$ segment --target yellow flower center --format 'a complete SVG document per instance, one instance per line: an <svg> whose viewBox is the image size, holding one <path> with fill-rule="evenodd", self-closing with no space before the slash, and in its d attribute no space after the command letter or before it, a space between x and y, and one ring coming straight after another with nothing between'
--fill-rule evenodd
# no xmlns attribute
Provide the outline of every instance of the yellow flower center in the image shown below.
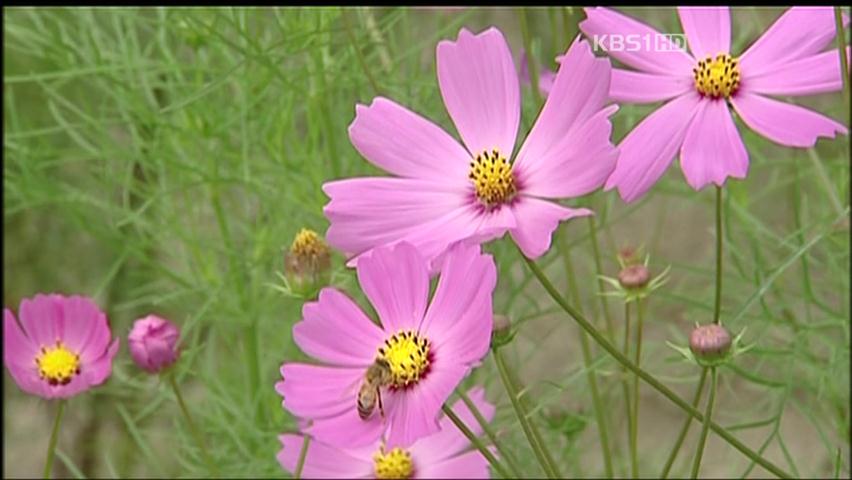
<svg viewBox="0 0 852 480"><path fill-rule="evenodd" d="M383 346L378 349L379 357L386 360L390 367L392 378L391 386L398 388L406 387L410 384L416 384L426 373L430 364L429 356L430 346L428 340L412 331L402 331L393 335L385 341Z"/></svg>
<svg viewBox="0 0 852 480"><path fill-rule="evenodd" d="M295 255L301 257L309 257L316 258L328 253L329 248L319 235L313 230L302 228L297 234L290 248L290 252Z"/></svg>
<svg viewBox="0 0 852 480"><path fill-rule="evenodd" d="M698 92L705 96L716 98L723 97L727 99L738 89L740 81L740 74L738 66L738 60L733 58L728 54L719 53L714 59L709 56L703 60L699 60L697 67L693 69L695 85Z"/></svg>
<svg viewBox="0 0 852 480"><path fill-rule="evenodd" d="M42 347L35 360L39 370L40 377L51 385L64 385L69 384L74 375L80 374L80 359L79 355L69 350L58 340L55 347Z"/></svg>
<svg viewBox="0 0 852 480"><path fill-rule="evenodd" d="M413 465L411 457L407 451L397 447L386 453L382 447L373 457L374 461L374 471L377 479L406 479L411 477L413 473Z"/></svg>
<svg viewBox="0 0 852 480"><path fill-rule="evenodd" d="M476 196L482 204L489 208L495 207L512 200L517 192L511 165L505 157L501 156L498 150L485 151L476 156L475 160L470 163L471 167L469 177L474 185Z"/></svg>

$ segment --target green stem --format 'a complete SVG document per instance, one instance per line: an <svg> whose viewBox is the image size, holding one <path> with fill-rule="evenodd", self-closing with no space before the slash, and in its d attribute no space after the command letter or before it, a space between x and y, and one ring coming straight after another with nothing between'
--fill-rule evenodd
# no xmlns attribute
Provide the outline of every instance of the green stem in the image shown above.
<svg viewBox="0 0 852 480"><path fill-rule="evenodd" d="M477 449L486 459L495 471L503 478L514 478L508 474L486 446L482 442L445 403L441 408L445 414L463 434Z"/></svg>
<svg viewBox="0 0 852 480"><path fill-rule="evenodd" d="M66 399L61 399L58 404L58 408L49 442L44 468L44 478L47 479L51 478L51 473L55 452L56 445L58 441L59 432L61 423L64 413L66 403Z"/></svg>
<svg viewBox="0 0 852 480"><path fill-rule="evenodd" d="M294 479L300 479L304 466L307 454L308 449L310 444L311 438L310 436L304 435L303 440L294 474Z"/></svg>
<svg viewBox="0 0 852 480"><path fill-rule="evenodd" d="M510 451L503 446L497 439L496 434L475 404L471 401L466 392L459 390L459 396L464 403L474 416L477 421L492 443L497 449L500 455L508 464L513 478L521 478L521 469L514 458Z"/></svg>
<svg viewBox="0 0 852 480"><path fill-rule="evenodd" d="M638 467L637 440L638 438L639 378L634 375L632 399L633 406L632 411L632 423L630 444L631 456L633 460L632 469L632 474L634 478L639 478ZM640 299L636 301L637 313L636 344L635 363L638 368L640 364L643 323L643 306Z"/></svg>
<svg viewBox="0 0 852 480"><path fill-rule="evenodd" d="M525 52L526 52L527 65L531 83L534 101L537 109L541 108L542 104L542 98L539 85L539 70L532 51L532 41L530 33L528 16L525 8L521 7L517 9L519 17Z"/></svg>
<svg viewBox="0 0 852 480"><path fill-rule="evenodd" d="M664 468L660 476L662 479L666 479L677 456L684 440L692 424L692 416L687 416L681 429L674 446L667 460ZM697 408L707 377L707 369L702 369L702 373L692 403L692 408Z"/></svg>
<svg viewBox="0 0 852 480"><path fill-rule="evenodd" d="M381 93L377 82L368 66L365 58L350 24L348 11L346 7L341 7L341 15L343 26L352 47L355 51L358 61L374 91L374 95L380 95Z"/></svg>
<svg viewBox="0 0 852 480"><path fill-rule="evenodd" d="M716 367L710 367L711 379L709 396L704 417L704 422L694 459L691 476L692 479L696 479L699 472L704 449L709 431L714 403L715 401L717 378Z"/></svg>
<svg viewBox="0 0 852 480"><path fill-rule="evenodd" d="M192 418L181 393L178 385L176 381L174 372L171 372L166 375L171 386L174 392L180 408L190 428L190 430L201 449L210 470L215 473L217 472L217 468L210 455L203 437L197 428Z"/></svg>
<svg viewBox="0 0 852 480"><path fill-rule="evenodd" d="M654 377L637 366L620 352L581 314L563 298L537 265L523 255L525 261L530 269L555 302L579 324L581 328L591 335L593 339L617 361L639 377L681 409L700 421L703 421L703 415ZM780 478L790 478L790 475L743 444L725 429L714 422L710 422L710 428L732 446L773 474Z"/></svg>
<svg viewBox="0 0 852 480"><path fill-rule="evenodd" d="M841 72L843 91L847 113L847 119L852 125L852 111L849 106L850 96L850 74L848 67L846 52L845 37L842 16L842 10L840 6L835 6L836 37L836 42L840 59Z"/></svg>
<svg viewBox="0 0 852 480"><path fill-rule="evenodd" d="M494 348L492 352L499 373L512 405L526 437L538 461L548 478L561 478L553 460L543 445L533 423L530 422L524 407L518 395L517 389L512 381L506 364L498 348Z"/></svg>
<svg viewBox="0 0 852 480"><path fill-rule="evenodd" d="M579 336L584 364L592 397L596 421L600 435L601 451L604 462L606 477L613 478L612 458L609 446L609 438L604 405L599 392L596 372L591 368L592 362L592 354L588 339L585 333L581 332ZM577 306L581 305L579 292L576 282L576 277L570 257L570 253L567 243L567 230L563 228L559 235L559 248L562 256L568 284L573 299Z"/></svg>
<svg viewBox="0 0 852 480"><path fill-rule="evenodd" d="M587 217L589 221L589 230L590 238L598 281L598 291L604 317L606 324L607 334L611 342L615 342L615 337L613 324L606 295L600 295L605 289L605 283L601 276L603 273L600 251L597 236L597 230L594 216L591 215Z"/></svg>
<svg viewBox="0 0 852 480"><path fill-rule="evenodd" d="M622 364L622 387L628 427L628 449L630 454L631 466L631 472L636 471L637 459L634 455L634 450L630 448L633 437L633 430L634 426L630 390L628 383L626 368ZM625 307L624 320L625 326L623 348L623 355L628 359L630 348L630 302L625 302Z"/></svg>
<svg viewBox="0 0 852 480"><path fill-rule="evenodd" d="M574 7L561 7L562 14L563 28L564 33L567 44L566 45L566 52L569 47L574 39L576 35L576 22L573 21L574 13Z"/></svg>
<svg viewBox="0 0 852 480"><path fill-rule="evenodd" d="M722 187L716 186L716 213L715 217L716 223L716 276L715 289L714 312L714 324L720 324L721 295L722 285L722 258L723 252L722 217Z"/></svg>

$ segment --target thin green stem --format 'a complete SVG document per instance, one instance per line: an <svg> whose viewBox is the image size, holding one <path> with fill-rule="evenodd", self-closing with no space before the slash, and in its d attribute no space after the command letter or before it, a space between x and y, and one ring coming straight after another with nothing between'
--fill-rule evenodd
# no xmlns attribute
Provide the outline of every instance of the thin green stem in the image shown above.
<svg viewBox="0 0 852 480"><path fill-rule="evenodd" d="M703 426L696 451L692 468L691 478L696 479L699 472L704 449L712 420L711 419L715 400L717 379L716 367L710 367L711 379L709 396L706 407Z"/></svg>
<svg viewBox="0 0 852 480"><path fill-rule="evenodd" d="M168 377L168 381L174 392L180 408L190 428L190 430L199 446L211 472L217 473L217 468L210 455L204 438L196 426L187 407L175 378L174 372L169 372L166 376Z"/></svg>
<svg viewBox="0 0 852 480"><path fill-rule="evenodd" d="M620 352L581 314L563 298L535 262L523 256L524 260L537 279L557 304L567 313L603 348L617 361L639 377L681 409L700 421L704 418L703 414L694 408L654 377L637 366L629 359ZM743 444L738 440L723 427L712 421L709 427L732 446L773 474L780 478L790 478L790 475Z"/></svg>
<svg viewBox="0 0 852 480"><path fill-rule="evenodd" d="M304 435L302 444L294 473L294 479L300 479L304 466L307 454L308 449L311 441L311 437L307 435Z"/></svg>
<svg viewBox="0 0 852 480"><path fill-rule="evenodd" d="M349 19L349 14L346 7L341 7L341 17L344 29L352 47L355 51L359 63L374 91L374 95L380 95L381 93L377 82L368 66L360 45L355 36Z"/></svg>
<svg viewBox="0 0 852 480"><path fill-rule="evenodd" d="M563 29L565 37L566 43L566 50L570 45L576 35L576 22L573 21L574 13L574 8L569 6L570 7L561 7L562 15Z"/></svg>
<svg viewBox="0 0 852 480"><path fill-rule="evenodd" d="M539 83L539 70L532 51L532 42L529 25L529 21L526 9L520 6L517 10L519 17L525 52L526 52L527 65L530 78L534 101L537 109L542 107L542 98Z"/></svg>
<svg viewBox="0 0 852 480"><path fill-rule="evenodd" d="M605 321L608 337L611 342L615 342L615 336L614 329L607 298L605 295L600 295L605 289L605 282L601 278L603 271L601 258L597 235L597 230L594 216L588 215L589 227L589 232L590 238L598 281L598 292L603 314Z"/></svg>
<svg viewBox="0 0 852 480"><path fill-rule="evenodd" d="M58 408L49 442L44 468L44 478L47 479L51 478L51 473L55 452L56 445L57 445L61 421L63 417L66 403L65 398L58 401Z"/></svg>
<svg viewBox="0 0 852 480"><path fill-rule="evenodd" d="M632 470L632 474L634 478L638 478L639 474L638 469L638 457L637 450L639 407L639 377L634 375L632 398L633 407L632 408L632 423L630 444L631 458L633 459ZM636 342L635 357L635 363L638 368L640 365L643 323L643 306L641 300L636 300L637 314Z"/></svg>
<svg viewBox="0 0 852 480"><path fill-rule="evenodd" d="M596 420L600 435L601 451L604 462L606 476L612 479L613 473L612 460L605 407L599 391L596 372L591 368L592 362L592 354L588 339L585 333L581 332L579 336L584 364L592 397ZM567 230L562 229L558 238L560 252L562 256L568 284L574 303L581 307L581 299L572 262L570 256L570 252L567 242Z"/></svg>
<svg viewBox="0 0 852 480"><path fill-rule="evenodd" d="M715 289L714 312L714 323L718 325L720 321L722 278L723 233L722 228L722 187L716 185L716 201L715 206L716 210L715 214L716 226L716 276Z"/></svg>
<svg viewBox="0 0 852 480"><path fill-rule="evenodd" d="M510 450L506 449L497 439L497 437L489 422L484 417L472 400L471 401L466 392L459 390L459 396L464 403L474 416L477 421L492 443L497 449L502 459L506 461L511 471L512 477L517 478L521 478L521 468L516 461Z"/></svg>
<svg viewBox="0 0 852 480"><path fill-rule="evenodd" d="M630 390L628 383L626 368L622 364L622 386L628 429L628 436L627 440L631 463L631 472L636 471L637 458L633 455L634 451L631 447L634 426ZM625 323L623 349L623 355L627 358L629 357L630 345L630 302L625 302L624 325Z"/></svg>
<svg viewBox="0 0 852 480"><path fill-rule="evenodd" d="M685 438L692 424L692 416L687 416L675 443L670 453L660 477L666 479L677 456ZM702 369L702 373L692 402L692 407L697 408L706 382L707 374L707 369Z"/></svg>
<svg viewBox="0 0 852 480"><path fill-rule="evenodd" d="M841 72L844 101L847 110L846 113L849 124L852 124L852 109L850 109L850 74L848 69L848 65L846 53L845 36L842 15L842 10L840 6L836 6L834 11L836 26L836 42L840 59Z"/></svg>
<svg viewBox="0 0 852 480"><path fill-rule="evenodd" d="M482 442L464 423L452 410L450 407L445 404L441 407L445 414L461 432L477 449L486 459L495 471L503 478L513 478L503 467L497 460L491 452Z"/></svg>
<svg viewBox="0 0 852 480"><path fill-rule="evenodd" d="M529 420L528 415L518 395L518 390L511 379L508 368L499 349L495 348L492 352L500 377L512 405L526 437L540 465L548 478L560 478L561 476L558 471L552 458L545 448L533 423Z"/></svg>

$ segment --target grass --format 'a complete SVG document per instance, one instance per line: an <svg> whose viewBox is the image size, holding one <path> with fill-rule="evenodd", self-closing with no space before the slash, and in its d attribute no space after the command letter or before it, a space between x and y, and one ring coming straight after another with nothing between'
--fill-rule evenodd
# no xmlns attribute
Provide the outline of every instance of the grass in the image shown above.
<svg viewBox="0 0 852 480"><path fill-rule="evenodd" d="M49 291L92 295L109 315L114 333L125 337L133 320L154 311L181 324L185 349L176 374L221 475L232 477L286 477L275 460L280 433L297 429L272 387L284 360L306 359L291 342L291 327L300 317L301 302L275 290L284 250L301 227L325 231L323 181L379 172L356 153L345 132L357 105L385 95L454 131L441 101L435 77L434 52L438 40L454 38L462 25L475 31L494 24L505 33L516 56L524 43L519 14L513 9L185 9L4 8L4 306L16 309L21 298ZM749 178L728 183L723 205L725 266L721 319L735 333L747 327L746 341L757 346L720 373L714 419L777 465L797 476L849 476L849 139L822 140L810 151L781 148L738 123L751 155ZM670 282L647 301L642 366L688 399L700 372L679 360L664 341L684 344L692 324L712 320L714 266L713 191L692 192L675 165L644 199L627 206L612 192L597 192L577 202L595 209L605 275L617 274L616 249L627 244L647 246L655 272L671 264ZM583 363L576 349L578 330L545 295L508 240L487 246L500 263L495 309L524 326L503 355L522 382L523 392L564 475L602 476L599 438ZM102 388L70 400L54 469L56 476L204 476L210 473L168 385L145 375L132 364L124 341L111 380ZM55 405L23 395L8 375L4 378L4 455L4 476L34 476L40 471ZM643 386L639 440L640 472L658 475L684 415ZM489 358L465 383L482 384L498 407L493 429L511 448L527 476L540 472ZM528 10L530 52L550 69L584 14L552 8ZM618 364L595 348L588 367L597 373L607 408L618 476L629 472ZM577 219L565 226L584 311L600 328L604 324L586 221ZM711 433L701 471L707 476L769 475ZM734 9L733 51L743 51L780 13L780 9ZM672 9L624 9L667 32L681 31ZM795 100L839 119L848 114L837 93ZM615 116L614 139L621 139L651 108L626 106ZM353 275L337 257L335 281L370 311ZM687 475L700 427L695 424L671 475ZM568 288L556 251L538 261L563 292ZM536 118L532 92L525 87L521 138ZM620 339L623 309L616 300L607 300Z"/></svg>

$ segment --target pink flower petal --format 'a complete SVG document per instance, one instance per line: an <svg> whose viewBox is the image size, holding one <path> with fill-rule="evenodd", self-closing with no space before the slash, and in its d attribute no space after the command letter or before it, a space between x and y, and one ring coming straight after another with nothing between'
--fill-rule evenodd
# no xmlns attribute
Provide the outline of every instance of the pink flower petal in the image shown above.
<svg viewBox="0 0 852 480"><path fill-rule="evenodd" d="M619 146L620 153L616 168L607 181L606 190L617 187L621 198L627 202L631 202L643 195L662 175L673 160L682 143L689 125L702 98L695 91L670 101L644 119L624 138Z"/></svg>
<svg viewBox="0 0 852 480"><path fill-rule="evenodd" d="M79 353L83 363L91 362L103 356L109 345L112 338L106 314L89 298L78 296L71 296L66 298L60 303L63 317L63 343L72 350Z"/></svg>
<svg viewBox="0 0 852 480"><path fill-rule="evenodd" d="M86 380L89 386L96 386L102 384L111 374L113 360L119 349L119 340L117 337L109 346L105 353L104 351L102 356L90 364L83 363L81 370L81 374Z"/></svg>
<svg viewBox="0 0 852 480"><path fill-rule="evenodd" d="M39 351L39 347L36 345L25 335L16 321L12 312L8 309L4 309L3 344L3 351L4 363L8 366L15 364L30 369L34 366L34 361Z"/></svg>
<svg viewBox="0 0 852 480"><path fill-rule="evenodd" d="M834 38L836 31L833 7L792 7L783 13L776 22L741 55L739 63L743 78L757 76L786 63L820 53ZM844 24L848 23L848 17L844 19Z"/></svg>
<svg viewBox="0 0 852 480"><path fill-rule="evenodd" d="M315 441L311 441L308 446L302 470L302 478L373 478L373 464L365 458L358 458L353 456L346 450L337 448ZM301 452L304 436L288 434L279 436L282 447L276 457L280 465L291 474L295 472Z"/></svg>
<svg viewBox="0 0 852 480"><path fill-rule="evenodd" d="M351 411L357 415L356 408L358 390L365 374L365 368L341 368L327 367L297 363L285 363L280 370L283 380L275 384L276 391L284 397L283 407L295 416L314 419L338 415L342 413Z"/></svg>
<svg viewBox="0 0 852 480"><path fill-rule="evenodd" d="M302 311L304 320L293 326L293 336L295 341L304 352L331 365L346 366L359 366L365 368L373 362L377 353L377 349L385 339L385 333L364 314L358 306L344 294L332 288L325 288L320 292L318 301L305 304Z"/></svg>
<svg viewBox="0 0 852 480"><path fill-rule="evenodd" d="M842 88L842 78L840 74L840 58L837 50L835 49L789 62L766 71L762 74L750 76L744 79L741 88L750 92L769 95L783 95L796 96L838 91ZM846 52L849 58L850 50L848 46Z"/></svg>
<svg viewBox="0 0 852 480"><path fill-rule="evenodd" d="M797 147L813 147L819 137L834 138L837 133L847 134L847 127L827 117L810 110L801 107L767 98L760 95L744 92L739 92L731 98L731 102L744 123L760 134L784 146Z"/></svg>
<svg viewBox="0 0 852 480"><path fill-rule="evenodd" d="M609 96L616 101L634 103L651 103L668 100L688 92L694 89L693 80L691 76L684 75L676 76L653 74L631 71L613 68Z"/></svg>
<svg viewBox="0 0 852 480"><path fill-rule="evenodd" d="M428 300L429 290L429 274L426 261L414 246L408 243L400 243L392 247L382 247L373 249L371 254L359 260L357 270L358 277L361 287L378 314L387 336L405 329L416 329L423 319ZM375 351L384 339L373 345L373 359Z"/></svg>
<svg viewBox="0 0 852 480"><path fill-rule="evenodd" d="M718 53L730 54L731 30L730 9L726 6L718 7L678 7L678 12L691 52L696 59L701 59L710 56L715 57Z"/></svg>
<svg viewBox="0 0 852 480"><path fill-rule="evenodd" d="M6 366L10 374L20 389L28 394L35 395L45 398L52 398L52 393L48 384L39 377L35 363L31 366L26 366L14 363L6 362ZM76 376L71 382L79 381Z"/></svg>
<svg viewBox="0 0 852 480"><path fill-rule="evenodd" d="M365 158L375 165L398 176L432 180L443 182L456 179L461 183L466 183L471 157L461 145L441 128L428 120L388 99L377 96L370 106L356 105L356 118L348 129L352 144Z"/></svg>
<svg viewBox="0 0 852 480"><path fill-rule="evenodd" d="M517 74L508 44L500 31L492 27L479 34L475 35L466 29L461 30L455 42L444 40L437 45L437 68L439 85L445 105L460 135L471 154L475 156L486 150L498 149L503 156L510 158L513 151L520 119L520 93Z"/></svg>
<svg viewBox="0 0 852 480"><path fill-rule="evenodd" d="M381 436L386 427L387 423L376 411L368 420L363 420L359 417L355 403L355 396L351 398L352 408L334 416L315 419L310 427L304 429L304 433L313 436L317 441L336 447L349 449L353 447L361 447L377 441ZM385 416L392 416L398 407L399 399L392 393L387 394L383 392L382 396Z"/></svg>
<svg viewBox="0 0 852 480"><path fill-rule="evenodd" d="M513 203L513 210L519 226L510 232L513 238L526 256L531 259L536 259L547 251L550 247L552 234L560 222L578 216L592 215L592 211L585 209L574 209L562 207L555 203L530 197L524 197Z"/></svg>
<svg viewBox="0 0 852 480"><path fill-rule="evenodd" d="M63 338L63 332L59 330L64 326L63 322L62 296L55 294L46 295L37 293L32 299L22 299L19 309L19 318L26 335L38 346L55 346L56 342Z"/></svg>
<svg viewBox="0 0 852 480"><path fill-rule="evenodd" d="M440 432L422 439L415 443L410 449L414 462L419 465L434 464L457 455L469 447L470 442L447 416L443 416L439 422ZM487 422L492 420L495 410L494 405L485 400L484 391L481 387L475 387L468 392L468 396ZM463 423L476 435L482 435L482 428L472 413L460 399L453 404L452 409Z"/></svg>
<svg viewBox="0 0 852 480"><path fill-rule="evenodd" d="M722 100L708 100L701 103L684 139L680 156L681 167L689 185L698 191L711 182L719 186L723 186L727 177L745 178L749 165L748 154L731 116L726 102Z"/></svg>
<svg viewBox="0 0 852 480"><path fill-rule="evenodd" d="M682 49L656 30L643 23L605 7L584 8L587 18L578 26L595 44L595 49L605 49L609 55L632 67L645 72L673 76L690 75L696 61ZM626 45L627 40L636 39L638 45ZM626 44L618 48L617 39Z"/></svg>
<svg viewBox="0 0 852 480"><path fill-rule="evenodd" d="M490 478L489 465L487 460L477 451L473 451L433 464L419 465L415 473L416 478L428 479L437 478L459 479L460 478L480 478L485 479Z"/></svg>

